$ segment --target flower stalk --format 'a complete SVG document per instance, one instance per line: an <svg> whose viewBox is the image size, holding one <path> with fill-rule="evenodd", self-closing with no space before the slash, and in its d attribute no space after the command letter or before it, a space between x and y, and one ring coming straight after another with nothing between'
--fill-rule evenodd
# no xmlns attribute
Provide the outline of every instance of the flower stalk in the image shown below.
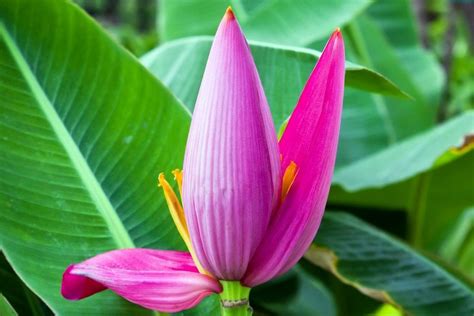
<svg viewBox="0 0 474 316"><path fill-rule="evenodd" d="M252 309L249 304L249 295L251 288L246 287L241 285L239 281L220 281L222 286L223 290L219 295L221 299L221 315L226 316L252 316Z"/></svg>

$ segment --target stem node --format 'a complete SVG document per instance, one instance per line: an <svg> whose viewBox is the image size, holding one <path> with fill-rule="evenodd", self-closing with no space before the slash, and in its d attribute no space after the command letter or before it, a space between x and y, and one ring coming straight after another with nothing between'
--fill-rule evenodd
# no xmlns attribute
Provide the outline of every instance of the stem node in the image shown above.
<svg viewBox="0 0 474 316"><path fill-rule="evenodd" d="M249 298L250 288L242 286L239 281L220 281L221 285L222 283L223 290L220 294L221 302L221 311L222 315L227 316L252 316L252 309L249 304Z"/></svg>

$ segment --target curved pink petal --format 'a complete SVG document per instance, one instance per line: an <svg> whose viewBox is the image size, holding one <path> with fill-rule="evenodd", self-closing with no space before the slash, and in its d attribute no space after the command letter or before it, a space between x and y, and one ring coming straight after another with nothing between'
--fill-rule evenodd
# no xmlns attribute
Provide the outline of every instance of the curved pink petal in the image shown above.
<svg viewBox="0 0 474 316"><path fill-rule="evenodd" d="M329 190L335 162L342 108L344 77L344 46L341 33L337 30L331 37L326 46L301 95L298 103L288 123L279 145L282 156L282 169L286 168L293 160L298 167L298 173L288 194L282 205L273 218L265 237L251 262L244 278L243 283L249 286L255 286L287 271L300 259L313 239L319 226L324 210Z"/></svg>
<svg viewBox="0 0 474 316"><path fill-rule="evenodd" d="M211 49L196 104L187 143L183 172L183 203L190 236L198 258L203 267L219 279L236 280L241 278L245 272L250 259L253 255L267 228L272 210L276 203L280 184L280 159L276 135L265 95L248 45L232 12L228 10L220 24Z"/></svg>
<svg viewBox="0 0 474 316"><path fill-rule="evenodd" d="M205 297L213 293L218 293L222 290L220 283L211 277L199 273L189 253L185 252L144 249L123 249L104 253L77 264L70 265L64 273L61 290L62 296L73 301L84 298L104 290L109 289L128 300L143 307L164 312L176 312L194 307Z"/></svg>

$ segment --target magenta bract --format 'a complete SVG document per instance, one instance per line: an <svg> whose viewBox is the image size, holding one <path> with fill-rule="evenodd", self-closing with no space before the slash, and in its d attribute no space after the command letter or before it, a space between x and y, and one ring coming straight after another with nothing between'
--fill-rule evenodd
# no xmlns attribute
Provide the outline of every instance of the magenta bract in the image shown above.
<svg viewBox="0 0 474 316"><path fill-rule="evenodd" d="M218 280L239 280L244 286L254 287L288 271L303 255L316 234L324 211L335 163L342 109L344 81L344 43L339 29L333 33L307 83L279 143L277 138L264 92L248 45L237 21L229 8L220 24L211 50L197 100L187 143L183 174L183 209L169 186L165 191L175 221L179 222L178 229L192 253L160 250L132 249L112 251L70 266L63 275L62 294L67 299L81 299L108 288L130 301L148 308L168 312L175 312L195 306L206 296L223 290Z"/></svg>
<svg viewBox="0 0 474 316"><path fill-rule="evenodd" d="M233 14L229 11L222 20L212 46L196 103L186 149L183 171L183 204L190 235L198 258L204 268L219 279L238 280L242 278L250 260L266 231L272 211L276 207L281 179L280 174L280 160L277 139L268 105L249 47Z"/></svg>
<svg viewBox="0 0 474 316"><path fill-rule="evenodd" d="M84 298L108 288L132 302L147 308L167 312L176 312L193 307L205 297L213 293L222 291L218 281L206 275L200 274L196 268L190 255L186 252L144 249L135 249L115 250L98 255L81 263L69 266L64 274L61 292L65 298L75 300Z"/></svg>

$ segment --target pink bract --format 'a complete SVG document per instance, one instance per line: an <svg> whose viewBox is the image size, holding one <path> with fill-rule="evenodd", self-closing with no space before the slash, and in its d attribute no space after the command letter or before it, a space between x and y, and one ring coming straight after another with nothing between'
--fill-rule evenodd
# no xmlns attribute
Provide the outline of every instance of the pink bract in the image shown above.
<svg viewBox="0 0 474 316"><path fill-rule="evenodd" d="M229 9L220 24L211 49L196 104L188 139L184 163L183 193L184 217L181 206L174 204L174 219L180 221L180 233L190 238L193 257L187 252L143 249L129 249L107 252L68 267L64 273L61 292L65 298L75 300L109 289L128 300L147 308L167 312L176 312L196 306L205 296L223 291L219 280L239 280L244 286L254 287L286 272L301 258L316 234L324 211L335 163L341 117L344 85L344 43L339 29L333 33L307 82L281 139L278 144L269 107L248 45L233 12ZM172 193L168 198L177 198Z"/></svg>

